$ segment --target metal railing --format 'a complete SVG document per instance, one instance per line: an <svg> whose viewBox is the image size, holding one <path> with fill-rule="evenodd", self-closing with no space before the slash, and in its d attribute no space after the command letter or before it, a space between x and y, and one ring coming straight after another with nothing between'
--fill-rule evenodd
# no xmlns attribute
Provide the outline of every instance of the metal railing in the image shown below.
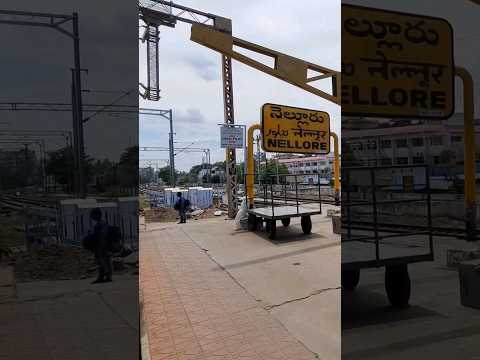
<svg viewBox="0 0 480 360"><path fill-rule="evenodd" d="M342 243L353 242L375 243L375 259L364 262L363 266L380 266L393 262L411 262L433 260L433 242L431 200L430 184L428 167L424 165L408 165L396 166L392 165L379 167L342 167L342 205L341 209L342 217ZM415 236L425 236L428 240L428 253L419 255L382 258L380 254L380 249L383 240L398 238L411 238ZM412 209L411 215L398 214L403 206ZM425 222L420 226L402 226L403 224L410 225L414 216L416 222ZM403 198L394 199L392 194L403 194ZM406 176L401 171L406 171L410 175ZM390 220L380 220L384 217ZM417 210L422 209L423 203L423 212ZM355 230L359 232L354 234Z"/></svg>
<svg viewBox="0 0 480 360"><path fill-rule="evenodd" d="M287 206L296 209L296 215L300 214L300 208L306 205L315 204L315 207L311 207L312 212L321 212L322 200L322 188L329 189L331 186L322 184L320 180L320 174L309 174L308 177L314 181L305 183L305 175L297 174L271 174L264 176L260 176L256 174L254 179L254 207L270 207L272 210L272 216L275 216L275 208ZM246 192L245 197L248 201ZM328 191L323 192L328 194Z"/></svg>

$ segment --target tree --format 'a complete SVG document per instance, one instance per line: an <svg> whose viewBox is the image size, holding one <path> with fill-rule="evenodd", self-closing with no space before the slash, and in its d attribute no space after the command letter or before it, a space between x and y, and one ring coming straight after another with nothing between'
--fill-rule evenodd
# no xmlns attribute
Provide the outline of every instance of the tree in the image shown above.
<svg viewBox="0 0 480 360"><path fill-rule="evenodd" d="M215 167L217 167L225 169L226 167L226 161L220 161L216 162L212 165Z"/></svg>
<svg viewBox="0 0 480 360"><path fill-rule="evenodd" d="M119 176L119 182L121 186L130 187L138 189L138 185L139 179L138 180L139 157L139 146L133 146L131 147L127 147L121 155L120 160L118 164Z"/></svg>
<svg viewBox="0 0 480 360"><path fill-rule="evenodd" d="M278 162L278 161L272 159L268 161L266 165L262 164L260 167L260 172L259 177L262 182L271 183L269 182L277 183L277 177L271 175L282 174L289 174L287 166ZM285 178L284 176L279 178L280 182L284 184Z"/></svg>
<svg viewBox="0 0 480 360"><path fill-rule="evenodd" d="M168 166L167 166L160 168L158 171L158 176L165 184L169 184L170 182L170 167Z"/></svg>
<svg viewBox="0 0 480 360"><path fill-rule="evenodd" d="M178 172L178 176L177 177L179 186L180 185L184 185L188 184L190 179L189 178L189 174L183 171L182 172Z"/></svg>
<svg viewBox="0 0 480 360"><path fill-rule="evenodd" d="M241 163L236 165L236 171L237 183L243 184L245 180L244 177L245 176L244 172L244 164L243 162Z"/></svg>
<svg viewBox="0 0 480 360"><path fill-rule="evenodd" d="M73 178L72 180L73 172L73 153L71 147L65 147L53 152L50 152L48 158L46 162L46 173L54 178L56 183L64 185L67 185L67 191L73 191Z"/></svg>
<svg viewBox="0 0 480 360"><path fill-rule="evenodd" d="M198 180L198 176L201 170L211 168L211 164L207 164L203 163L205 164L194 165L190 170L188 174L189 176L190 182L197 182ZM208 176L204 175L202 178L203 183L208 181Z"/></svg>

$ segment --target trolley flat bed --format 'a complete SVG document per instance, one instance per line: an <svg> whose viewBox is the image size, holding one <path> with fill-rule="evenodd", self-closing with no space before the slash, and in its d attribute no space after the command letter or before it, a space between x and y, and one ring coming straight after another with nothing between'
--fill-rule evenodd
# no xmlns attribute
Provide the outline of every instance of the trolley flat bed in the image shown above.
<svg viewBox="0 0 480 360"><path fill-rule="evenodd" d="M297 205L287 206L278 206L273 208L271 207L261 207L250 209L248 209L248 213L260 217L273 220L280 220L286 218L305 216L320 214L322 212L318 209L318 205L309 207L308 205L299 205L297 210Z"/></svg>
<svg viewBox="0 0 480 360"><path fill-rule="evenodd" d="M268 183L260 184L264 190L259 192L262 196L247 198L247 204L249 204L249 209L247 209L248 219L248 231L255 231L263 229L263 222L270 239L274 239L276 235L276 223L279 219L284 227L289 227L291 217L301 217L301 223L302 231L306 234L310 234L312 227L311 216L322 213L321 204L321 184L318 179L316 183L308 184L304 184L298 181L299 176L296 174L280 174L276 175L270 175ZM299 194L299 184L301 190L305 194ZM275 186L273 182L274 178L277 180Z"/></svg>
<svg viewBox="0 0 480 360"><path fill-rule="evenodd" d="M300 204L298 205L290 205L252 208L247 210L248 216L248 229L251 231L255 231L260 229L264 221L265 223L265 229L269 235L269 239L274 239L276 235L276 223L279 219L284 227L288 227L290 223L290 219L293 217L301 217L301 223L302 231L306 234L310 234L312 227L311 216L323 213L319 204Z"/></svg>
<svg viewBox="0 0 480 360"><path fill-rule="evenodd" d="M341 232L342 240L342 288L351 291L358 285L360 278L360 270L368 268L385 268L385 289L390 302L393 306L402 308L408 306L411 290L411 285L408 270L408 264L434 260L431 209L431 200L428 165L391 165L382 166L343 167L342 172L342 179L344 179L342 199L342 228ZM417 204L423 204L423 208L426 222L424 230L396 227L389 230L384 227L379 219L386 207L400 206L413 201ZM412 181L407 189L404 184L395 184L389 174L401 170L411 174L416 173L419 182ZM355 218L367 213L370 219L367 228L359 228L355 222ZM396 192L410 194L410 197L388 198ZM364 198L358 197L361 188L368 196ZM402 213L396 215L400 225Z"/></svg>
<svg viewBox="0 0 480 360"><path fill-rule="evenodd" d="M379 244L379 260L376 256L376 245L374 242L354 241L344 241L342 244L342 256L341 260L343 270L348 270L366 268L377 267L402 263L411 263L423 261L429 261L433 260L433 255L429 250L428 245L412 247L407 245L403 245L384 243Z"/></svg>

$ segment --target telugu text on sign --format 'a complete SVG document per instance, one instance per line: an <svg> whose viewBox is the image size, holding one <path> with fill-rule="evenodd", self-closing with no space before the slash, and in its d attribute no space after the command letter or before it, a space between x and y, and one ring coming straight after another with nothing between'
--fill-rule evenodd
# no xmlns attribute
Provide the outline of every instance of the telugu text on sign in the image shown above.
<svg viewBox="0 0 480 360"><path fill-rule="evenodd" d="M454 73L453 50L453 32L449 23L442 19L347 5L342 5L342 115L381 117L393 117L430 118L444 119L450 117L454 110Z"/></svg>
<svg viewBox="0 0 480 360"><path fill-rule="evenodd" d="M299 153L326 154L330 152L330 121L328 113L320 111L272 104L265 104L262 108L262 141L263 149L267 152Z"/></svg>

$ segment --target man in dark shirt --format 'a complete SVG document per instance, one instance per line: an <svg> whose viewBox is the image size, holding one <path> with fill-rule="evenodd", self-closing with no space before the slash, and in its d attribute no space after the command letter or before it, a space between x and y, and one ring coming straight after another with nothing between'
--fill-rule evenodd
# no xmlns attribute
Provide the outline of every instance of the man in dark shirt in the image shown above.
<svg viewBox="0 0 480 360"><path fill-rule="evenodd" d="M185 223L186 223L186 212L188 208L189 202L187 199L183 198L182 193L178 191L177 195L178 199L175 204L174 207L178 212L179 214L180 220L178 224Z"/></svg>
<svg viewBox="0 0 480 360"><path fill-rule="evenodd" d="M100 208L95 208L90 212L90 217L95 223L92 236L93 235L95 243L94 253L98 271L98 278L92 283L94 284L99 283L112 282L112 270L111 255L108 244L108 225L102 219L102 214Z"/></svg>

